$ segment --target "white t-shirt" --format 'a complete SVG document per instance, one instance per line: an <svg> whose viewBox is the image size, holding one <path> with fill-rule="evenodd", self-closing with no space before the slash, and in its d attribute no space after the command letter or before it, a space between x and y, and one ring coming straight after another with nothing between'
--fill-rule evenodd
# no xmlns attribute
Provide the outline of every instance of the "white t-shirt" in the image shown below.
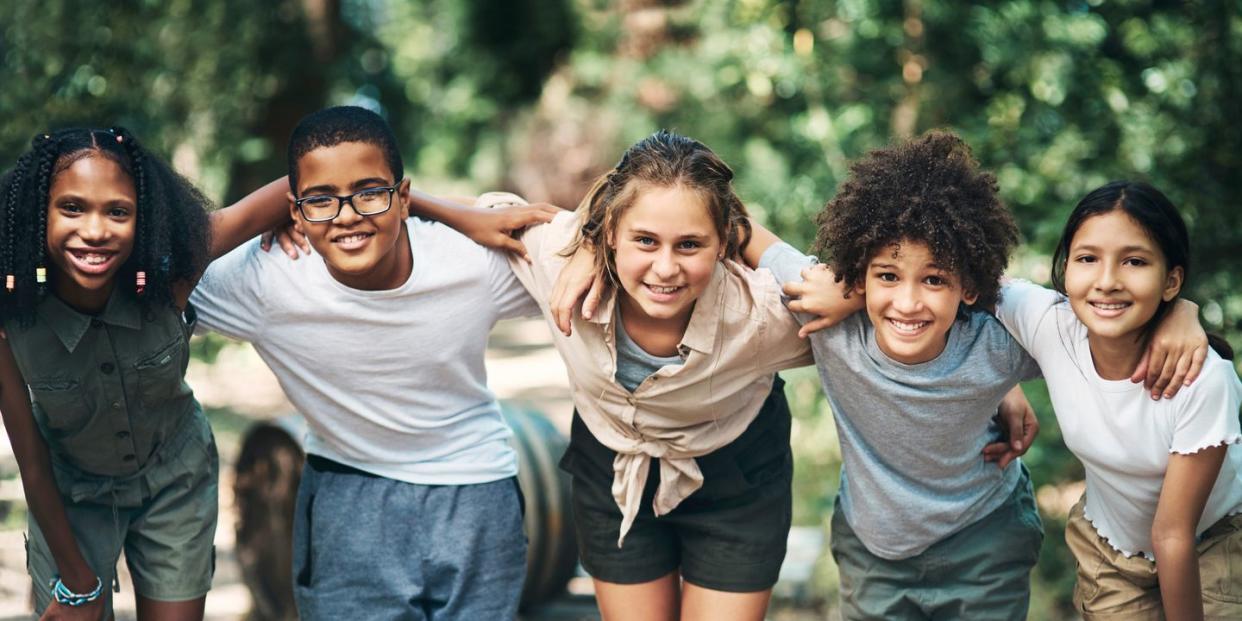
<svg viewBox="0 0 1242 621"><path fill-rule="evenodd" d="M198 327L250 342L275 374L287 396L308 421L307 451L379 476L412 483L461 485L494 481L517 474L516 456L508 442L510 433L494 396L487 388L484 355L489 332L498 319L539 314L539 308L514 276L503 254L479 246L447 226L412 218L406 221L414 265L409 279L395 290L357 291L334 280L318 253L293 261L279 251L263 252L255 239L212 263L191 297L199 316Z"/></svg>
<svg viewBox="0 0 1242 621"><path fill-rule="evenodd" d="M1226 456L1195 533L1199 534L1224 517L1242 511L1242 437L1239 424L1242 387L1232 363L1211 352L1199 378L1172 398L1153 401L1144 386L1127 380L1103 380L1096 371L1087 338L1087 330L1061 294L1027 282L1015 280L1004 287L996 315L1041 366L1066 446L1083 462L1086 474L1086 517L1113 547L1129 556L1141 553L1154 561L1150 534L1170 453L1191 454L1208 447L1229 444Z"/></svg>

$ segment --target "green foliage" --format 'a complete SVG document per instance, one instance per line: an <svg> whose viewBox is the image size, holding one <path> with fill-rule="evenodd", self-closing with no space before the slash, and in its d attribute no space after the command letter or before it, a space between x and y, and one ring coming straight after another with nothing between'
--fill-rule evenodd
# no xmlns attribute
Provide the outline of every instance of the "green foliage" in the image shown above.
<svg viewBox="0 0 1242 621"><path fill-rule="evenodd" d="M848 173L849 161L893 139L941 126L959 131L998 178L1001 195L1014 210L1028 245L1015 261L1014 273L1046 281L1048 254L1077 198L1111 178L1146 178L1179 204L1191 227L1195 259L1188 296L1201 302L1207 323L1235 338L1242 313L1242 273L1236 256L1242 235L1231 212L1242 200L1242 126L1231 116L1242 98L1242 16L1237 2L1218 0L1171 3L1155 0L1001 0L983 3L879 0L647 0L612 4L595 0L420 0L282 0L263 4L238 0L100 3L74 0L0 2L0 112L0 165L12 162L37 130L69 124L127 125L217 198L234 199L285 170L284 141L299 116L327 104L358 103L384 112L401 138L410 174L416 181L519 189L532 188L520 165L549 170L566 204L580 194L591 175L610 166L625 146L663 126L702 139L735 168L738 191L756 216L793 244L805 248L814 236L812 218ZM840 457L827 406L813 371L786 374L796 422L795 522L820 524L831 507ZM1081 466L1066 452L1041 385L1027 385L1043 431L1026 457L1038 488L1051 488L1082 478ZM1061 540L1062 522L1046 515L1047 538L1036 578L1035 616L1050 618L1065 614L1074 567ZM196 341L196 355L211 360L218 342Z"/></svg>

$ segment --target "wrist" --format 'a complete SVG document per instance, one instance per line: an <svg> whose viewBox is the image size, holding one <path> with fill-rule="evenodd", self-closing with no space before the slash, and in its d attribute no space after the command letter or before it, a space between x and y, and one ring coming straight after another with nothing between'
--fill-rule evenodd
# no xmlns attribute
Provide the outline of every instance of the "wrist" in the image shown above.
<svg viewBox="0 0 1242 621"><path fill-rule="evenodd" d="M59 576L59 578L69 590L75 593L85 593L91 591L95 586L98 579L95 573L86 567L73 570L66 571Z"/></svg>
<svg viewBox="0 0 1242 621"><path fill-rule="evenodd" d="M79 607L87 605L97 600L103 595L104 587L101 578L95 577L92 585L86 588L76 587L71 587L65 583L62 577L56 577L50 582L49 586L53 599L59 604L71 607Z"/></svg>

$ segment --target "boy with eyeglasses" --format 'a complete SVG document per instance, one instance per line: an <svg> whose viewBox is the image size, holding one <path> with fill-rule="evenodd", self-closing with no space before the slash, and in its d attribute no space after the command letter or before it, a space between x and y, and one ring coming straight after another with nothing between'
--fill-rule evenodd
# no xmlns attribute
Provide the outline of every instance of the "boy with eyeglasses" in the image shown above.
<svg viewBox="0 0 1242 621"><path fill-rule="evenodd" d="M307 459L297 501L294 534L295 599L302 619L414 618L513 619L526 570L521 495L516 483L517 460L495 398L486 385L484 354L488 333L498 319L539 314L539 309L512 274L505 257L440 224L409 218L410 186L391 129L380 116L358 107L332 107L305 117L293 132L288 149L291 219L315 252L297 261L284 254L263 252L257 239L214 262L190 300L198 309L200 327L252 343L308 423ZM531 221L549 219L530 210Z"/></svg>

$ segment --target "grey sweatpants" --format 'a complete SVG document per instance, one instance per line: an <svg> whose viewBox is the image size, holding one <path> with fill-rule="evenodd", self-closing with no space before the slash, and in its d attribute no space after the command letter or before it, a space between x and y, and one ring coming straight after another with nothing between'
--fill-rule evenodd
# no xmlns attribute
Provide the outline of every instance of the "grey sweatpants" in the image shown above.
<svg viewBox="0 0 1242 621"><path fill-rule="evenodd" d="M313 455L308 459L298 493L294 529L294 566L295 600L303 620L382 619L417 621L514 619L525 575L526 543L522 521L522 500L514 477L476 485L416 485L372 475Z"/></svg>

